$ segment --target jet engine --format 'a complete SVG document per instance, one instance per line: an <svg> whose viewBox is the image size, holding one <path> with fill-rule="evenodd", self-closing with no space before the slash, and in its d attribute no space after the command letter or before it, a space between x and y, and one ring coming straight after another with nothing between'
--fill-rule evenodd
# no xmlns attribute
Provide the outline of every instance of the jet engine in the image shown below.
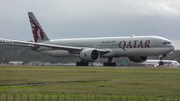
<svg viewBox="0 0 180 101"><path fill-rule="evenodd" d="M86 50L82 50L80 53L80 59L83 61L93 62L99 59L100 55L99 51L98 51L94 49L84 49Z"/></svg>
<svg viewBox="0 0 180 101"><path fill-rule="evenodd" d="M139 57L127 57L131 60L129 61L136 62L142 62L146 61L148 57L146 56L141 56Z"/></svg>

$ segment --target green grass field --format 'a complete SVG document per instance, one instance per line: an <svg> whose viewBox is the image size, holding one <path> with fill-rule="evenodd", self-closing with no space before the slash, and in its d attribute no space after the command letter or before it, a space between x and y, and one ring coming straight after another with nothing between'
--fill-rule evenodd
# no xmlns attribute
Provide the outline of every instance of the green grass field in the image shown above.
<svg viewBox="0 0 180 101"><path fill-rule="evenodd" d="M38 92L59 93L63 92L68 93L74 93L76 92L84 94L89 94L93 92L97 94L102 94L109 93L113 95L119 94L136 95L153 95L157 96L160 95L167 96L172 95L170 96L180 95L180 69L157 68L151 67L153 68L133 68L119 67L121 68L115 67L67 67L59 66L61 67L53 66L0 66L0 92L28 92L26 93L34 92Z"/></svg>

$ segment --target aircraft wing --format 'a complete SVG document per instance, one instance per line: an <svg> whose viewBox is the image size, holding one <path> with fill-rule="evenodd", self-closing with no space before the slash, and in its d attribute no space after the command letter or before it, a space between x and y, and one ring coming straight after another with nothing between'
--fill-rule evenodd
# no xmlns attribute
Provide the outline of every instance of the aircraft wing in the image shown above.
<svg viewBox="0 0 180 101"><path fill-rule="evenodd" d="M66 50L73 53L80 53L82 50L87 49L89 48L87 47L77 47L71 46L57 45L52 44L38 43L23 41L13 40L5 39L1 39L0 37L0 44L3 45L18 46L25 47L38 48L43 47L44 49L44 47L54 50L52 49L57 49ZM104 49L95 49L97 50L101 53L105 53L110 52L109 48L108 50Z"/></svg>

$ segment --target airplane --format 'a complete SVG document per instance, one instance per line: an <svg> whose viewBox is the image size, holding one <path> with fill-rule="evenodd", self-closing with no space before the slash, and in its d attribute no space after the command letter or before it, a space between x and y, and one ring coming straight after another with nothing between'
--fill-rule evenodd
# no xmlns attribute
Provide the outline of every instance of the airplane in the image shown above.
<svg viewBox="0 0 180 101"><path fill-rule="evenodd" d="M76 66L89 66L89 62L93 62L98 61L99 58L107 58L108 60L109 61L103 63L103 66L116 66L116 62L113 62L113 58L126 57L128 57L131 61L136 62L143 62L147 60L148 56L161 56L160 61L164 57L169 53L174 50L174 46L171 42L171 41L165 38L157 36L135 36L135 35L124 37L110 37L88 38L82 38L60 39L49 39L36 18L32 12L28 12L29 19L34 39L34 42L31 42L23 41L6 39L0 38L0 43L4 45L8 45L25 47L29 47L34 51L41 53L44 55L48 55L58 57L78 57L82 60L77 62L76 61ZM163 64L162 61L161 64Z"/></svg>
<svg viewBox="0 0 180 101"><path fill-rule="evenodd" d="M162 61L164 65L164 66L173 67L180 67L180 64L175 60L162 60ZM159 60L147 60L141 64L144 64L148 66L152 66L156 67L161 66L159 64Z"/></svg>

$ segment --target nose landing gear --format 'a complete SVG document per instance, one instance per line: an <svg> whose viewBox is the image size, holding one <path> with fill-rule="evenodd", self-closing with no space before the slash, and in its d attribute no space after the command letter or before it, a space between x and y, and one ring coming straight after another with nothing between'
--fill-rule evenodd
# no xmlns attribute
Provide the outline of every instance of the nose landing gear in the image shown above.
<svg viewBox="0 0 180 101"><path fill-rule="evenodd" d="M166 56L166 54L161 55L159 56L160 58L160 60L158 64L159 64L159 66L165 65L164 64L162 60L164 56L165 58Z"/></svg>

